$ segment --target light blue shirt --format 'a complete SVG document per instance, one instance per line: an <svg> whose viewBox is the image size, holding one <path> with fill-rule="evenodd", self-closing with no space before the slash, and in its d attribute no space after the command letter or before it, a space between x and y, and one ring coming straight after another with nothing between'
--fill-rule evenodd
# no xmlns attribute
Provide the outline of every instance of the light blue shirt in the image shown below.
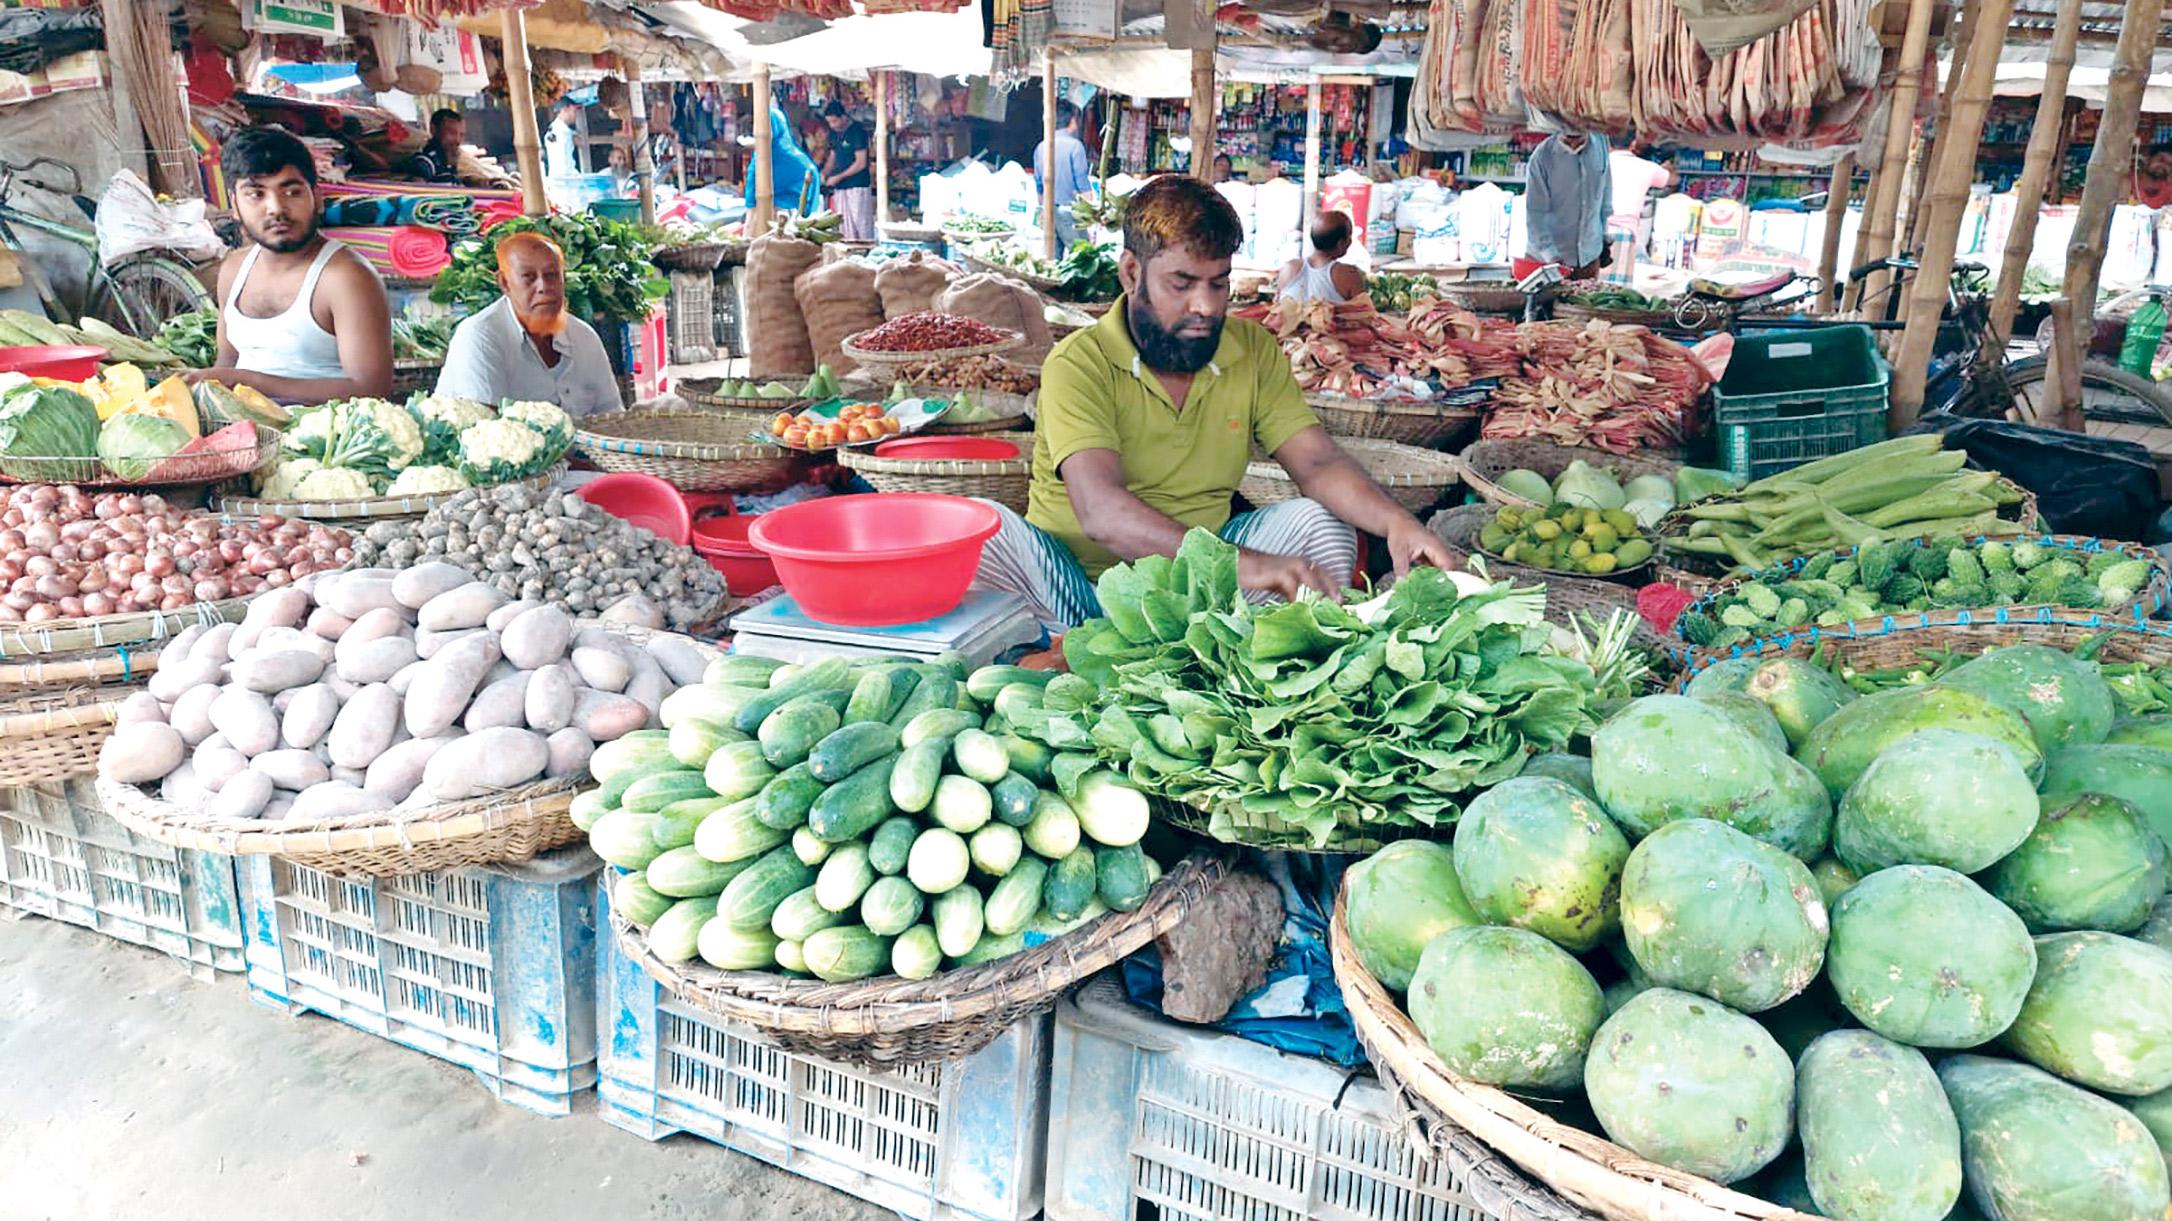
<svg viewBox="0 0 2172 1221"><path fill-rule="evenodd" d="M1092 189L1090 161L1082 142L1068 131L1059 131L1055 137L1055 161L1053 201L1058 208L1064 207L1079 195L1088 193ZM1035 151L1034 169L1037 188L1044 183L1048 172L1048 145L1045 140Z"/></svg>
<svg viewBox="0 0 2172 1221"><path fill-rule="evenodd" d="M1611 205L1609 147L1605 137L1591 135L1580 153L1568 147L1558 135L1549 137L1535 149L1528 164L1526 197L1526 252L1530 258L1561 263L1574 270L1598 260L1606 247L1605 224Z"/></svg>
<svg viewBox="0 0 2172 1221"><path fill-rule="evenodd" d="M559 359L555 366L546 364L512 310L509 298L501 296L496 302L461 322L454 330L435 391L437 396L466 398L493 405L505 400L553 402L577 419L623 408L619 385L599 335L588 322L568 315L564 330L551 341Z"/></svg>

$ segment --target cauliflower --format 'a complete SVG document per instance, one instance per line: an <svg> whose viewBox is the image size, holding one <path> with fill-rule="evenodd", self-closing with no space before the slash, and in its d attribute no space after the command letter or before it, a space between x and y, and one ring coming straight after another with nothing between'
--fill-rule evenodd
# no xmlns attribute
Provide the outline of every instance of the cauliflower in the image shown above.
<svg viewBox="0 0 2172 1221"><path fill-rule="evenodd" d="M453 397L428 396L411 399L410 410L420 424L425 442L424 462L440 466L451 461L456 453L459 432L472 424L495 418L489 406L475 400Z"/></svg>
<svg viewBox="0 0 2172 1221"><path fill-rule="evenodd" d="M259 493L264 499L283 500L293 498L297 487L305 478L321 469L322 464L317 459L301 458L282 459L264 480Z"/></svg>
<svg viewBox="0 0 2172 1221"><path fill-rule="evenodd" d="M547 461L549 456L542 436L524 424L512 420L494 419L471 425L462 431L459 438L459 470L473 485L481 486L515 480L532 474Z"/></svg>
<svg viewBox="0 0 2172 1221"><path fill-rule="evenodd" d="M358 398L339 404L333 445L325 464L355 470L389 480L392 474L414 463L423 454L424 442L420 426L405 408L382 399Z"/></svg>
<svg viewBox="0 0 2172 1221"><path fill-rule="evenodd" d="M500 418L514 420L526 425L544 437L547 449L554 452L561 451L571 443L574 429L570 417L558 405L538 401L514 402L508 401L501 406L498 413Z"/></svg>
<svg viewBox="0 0 2172 1221"><path fill-rule="evenodd" d="M321 462L333 442L338 418L338 403L327 403L310 409L294 417L282 440L282 448Z"/></svg>
<svg viewBox="0 0 2172 1221"><path fill-rule="evenodd" d="M358 470L326 467L308 473L295 488L294 497L301 500L343 500L372 498L377 494L368 477Z"/></svg>
<svg viewBox="0 0 2172 1221"><path fill-rule="evenodd" d="M404 469L385 491L388 496L416 496L462 490L471 486L468 480L452 467L435 465L427 466L416 465Z"/></svg>

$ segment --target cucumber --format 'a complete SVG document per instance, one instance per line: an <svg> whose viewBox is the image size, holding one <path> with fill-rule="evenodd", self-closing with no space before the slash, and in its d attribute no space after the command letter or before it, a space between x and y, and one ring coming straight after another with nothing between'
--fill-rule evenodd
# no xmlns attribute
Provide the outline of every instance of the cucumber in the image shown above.
<svg viewBox="0 0 2172 1221"><path fill-rule="evenodd" d="M891 970L903 979L917 980L932 977L941 967L942 956L936 934L932 927L923 924L914 926L898 936L891 946Z"/></svg>
<svg viewBox="0 0 2172 1221"><path fill-rule="evenodd" d="M802 942L801 949L808 971L826 982L848 982L872 976L884 970L890 964L890 939L874 933L863 926L853 925L828 928L817 932Z"/></svg>
<svg viewBox="0 0 2172 1221"><path fill-rule="evenodd" d="M773 767L787 768L806 759L816 744L842 724L841 714L819 699L801 698L789 702L766 717L758 728L757 735L764 757Z"/></svg>
<svg viewBox="0 0 2172 1221"><path fill-rule="evenodd" d="M1055 863L1044 882L1043 905L1048 914L1060 920L1068 920L1077 916L1097 895L1098 880L1093 849L1082 846Z"/></svg>
<svg viewBox="0 0 2172 1221"><path fill-rule="evenodd" d="M1008 756L997 738L981 729L975 727L961 729L956 735L953 745L953 756L960 772L965 776L984 785L994 784L1008 773L1009 763Z"/></svg>
<svg viewBox="0 0 2172 1221"><path fill-rule="evenodd" d="M764 689L774 689L788 682L805 668L805 664L797 663L785 663L772 672L768 681L764 685Z"/></svg>
<svg viewBox="0 0 2172 1221"><path fill-rule="evenodd" d="M1099 767L1099 762L1095 755L1078 752L1059 752L1051 762L1050 778L1056 789L1067 801L1077 801L1079 779Z"/></svg>
<svg viewBox="0 0 2172 1221"><path fill-rule="evenodd" d="M1008 719L1000 714L991 712L982 721L979 727L985 732L999 740L1003 737L1012 735L1017 730Z"/></svg>
<svg viewBox="0 0 2172 1221"><path fill-rule="evenodd" d="M899 732L883 721L867 721L845 725L819 740L807 757L807 763L814 778L825 783L835 783L848 777L861 768L899 750Z"/></svg>
<svg viewBox="0 0 2172 1221"><path fill-rule="evenodd" d="M969 838L969 851L975 867L995 878L1005 876L1017 865L1023 855L1022 837L1016 828L1000 822L992 822L980 828Z"/></svg>
<svg viewBox="0 0 2172 1221"><path fill-rule="evenodd" d="M967 954L955 960L954 966L961 968L981 965L1004 958L1028 948L1022 933L1014 933L1004 936L983 936Z"/></svg>
<svg viewBox="0 0 2172 1221"><path fill-rule="evenodd" d="M679 688L663 699L658 708L659 721L668 731L689 720L705 720L736 732L731 723L742 708L763 692L752 687L702 684Z"/></svg>
<svg viewBox="0 0 2172 1221"><path fill-rule="evenodd" d="M918 743L932 738L953 736L968 728L978 728L981 719L971 713L945 708L931 710L921 713L904 726L900 736L901 746L909 748Z"/></svg>
<svg viewBox="0 0 2172 1221"><path fill-rule="evenodd" d="M915 840L909 855L906 877L926 895L940 895L962 884L970 870L970 853L965 841L957 834L945 828L936 827L923 830Z"/></svg>
<svg viewBox="0 0 2172 1221"><path fill-rule="evenodd" d="M984 713L980 703L973 698L963 685L960 684L954 688L954 696L952 707L960 711L970 713L978 720Z"/></svg>
<svg viewBox="0 0 2172 1221"><path fill-rule="evenodd" d="M806 974L806 967L802 945L799 941L789 941L779 940L774 952L774 961L779 968L789 973Z"/></svg>
<svg viewBox="0 0 2172 1221"><path fill-rule="evenodd" d="M706 859L721 863L743 861L766 854L789 841L789 832L770 827L760 821L752 798L714 809L699 823L692 844Z"/></svg>
<svg viewBox="0 0 2172 1221"><path fill-rule="evenodd" d="M1118 847L1102 847L1095 852L1098 898L1111 909L1124 912L1135 911L1145 900L1151 886L1145 868L1146 854L1135 844Z"/></svg>
<svg viewBox="0 0 2172 1221"><path fill-rule="evenodd" d="M1082 911L1068 920L1057 919L1045 910L1028 925L1023 934L1035 945L1069 933L1108 913L1109 909L1098 900L1090 900Z"/></svg>
<svg viewBox="0 0 2172 1221"><path fill-rule="evenodd" d="M1008 686L1024 684L1037 691L1044 687L1058 675L1055 671L1036 670L1014 665L988 665L974 671L966 680L967 688L974 698L984 703L990 703Z"/></svg>
<svg viewBox="0 0 2172 1221"><path fill-rule="evenodd" d="M869 864L867 849L862 843L854 842L837 846L819 869L814 886L817 900L829 911L842 913L855 907L875 879L876 873Z"/></svg>
<svg viewBox="0 0 2172 1221"><path fill-rule="evenodd" d="M926 809L932 800L950 749L951 739L947 737L934 737L916 743L904 749L897 758L890 780L890 793L893 804L900 810L909 813L918 813Z"/></svg>
<svg viewBox="0 0 2172 1221"><path fill-rule="evenodd" d="M1062 859L1079 847L1080 829L1076 813L1060 795L1043 791L1036 798L1033 818L1022 831L1025 844L1033 852L1052 861Z"/></svg>
<svg viewBox="0 0 2172 1221"><path fill-rule="evenodd" d="M703 769L702 776L707 787L719 796L734 801L755 796L776 776L777 770L768 763L758 742L746 741L726 745L713 754Z"/></svg>
<svg viewBox="0 0 2172 1221"><path fill-rule="evenodd" d="M890 723L901 730L920 714L933 710L947 710L953 706L958 684L945 672L939 669L922 668L912 690L889 719Z"/></svg>
<svg viewBox="0 0 2172 1221"><path fill-rule="evenodd" d="M1017 720L1038 711L1042 707L1043 692L1040 686L1018 683L1014 683L1002 689L995 698L992 707L996 715L1012 720Z"/></svg>
<svg viewBox="0 0 2172 1221"><path fill-rule="evenodd" d="M680 765L696 769L701 769L716 750L727 744L746 741L746 736L724 724L707 719L686 718L668 730L668 746L671 754Z"/></svg>
<svg viewBox="0 0 2172 1221"><path fill-rule="evenodd" d="M1012 827L1023 828L1032 822L1041 790L1025 776L1013 773L1003 777L992 786L991 795L994 816L1002 822Z"/></svg>
<svg viewBox="0 0 2172 1221"><path fill-rule="evenodd" d="M621 873L612 886L610 900L612 909L637 925L644 926L650 925L672 905L675 900L656 891L647 883L644 870Z"/></svg>
<svg viewBox="0 0 2172 1221"><path fill-rule="evenodd" d="M693 845L668 850L651 861L645 873L647 884L659 894L673 898L688 898L720 894L732 878L744 869L745 862L716 863L702 856Z"/></svg>
<svg viewBox="0 0 2172 1221"><path fill-rule="evenodd" d="M722 920L711 920L701 929L697 943L698 953L705 963L720 970L733 971L763 970L773 965L780 940L766 928L754 929L738 929Z"/></svg>
<svg viewBox="0 0 2172 1221"><path fill-rule="evenodd" d="M845 723L849 725L866 722L887 722L903 704L919 679L911 666L891 664L867 670L861 674L845 710Z"/></svg>
<svg viewBox="0 0 2172 1221"><path fill-rule="evenodd" d="M698 954L698 937L705 925L713 922L720 901L714 895L679 900L654 920L648 929L647 938L651 951L664 962L679 963L693 959Z"/></svg>
<svg viewBox="0 0 2172 1221"><path fill-rule="evenodd" d="M987 824L992 814L992 800L987 789L973 779L960 775L947 775L940 778L931 808L934 821L960 835L969 835Z"/></svg>
<svg viewBox="0 0 2172 1221"><path fill-rule="evenodd" d="M590 831L598 819L612 808L603 803L601 791L597 789L589 789L576 794L569 806L569 816L577 828L584 832Z"/></svg>
<svg viewBox="0 0 2172 1221"><path fill-rule="evenodd" d="M591 756L589 770L591 776L600 783L609 781L625 773L643 773L677 767L677 763L670 753L668 731L643 729L630 732L615 740L598 745Z"/></svg>
<svg viewBox="0 0 2172 1221"><path fill-rule="evenodd" d="M651 861L666 851L694 843L698 828L710 813L722 807L716 798L695 799L656 811L643 812L624 809L611 810L599 818L589 832L590 847L599 857L624 869L645 869Z"/></svg>
<svg viewBox="0 0 2172 1221"><path fill-rule="evenodd" d="M897 816L884 820L875 830L869 841L869 863L879 875L890 876L903 873L907 865L911 847L921 828L912 818Z"/></svg>
<svg viewBox="0 0 2172 1221"><path fill-rule="evenodd" d="M788 896L772 913L769 930L782 940L801 941L815 932L844 922L844 917L824 907L818 897L819 885L807 887Z"/></svg>
<svg viewBox="0 0 2172 1221"><path fill-rule="evenodd" d="M862 923L876 934L888 936L901 934L920 917L924 904L920 893L905 877L879 877L861 898L858 911Z"/></svg>
<svg viewBox="0 0 2172 1221"><path fill-rule="evenodd" d="M964 683L975 668L970 658L956 650L947 650L932 658L927 664L946 671L955 682Z"/></svg>
<svg viewBox="0 0 2172 1221"><path fill-rule="evenodd" d="M838 688L853 680L846 662L842 657L830 656L809 664L778 683L774 681L769 689L750 700L735 714L733 724L741 733L755 733L770 714L796 698ZM850 699L848 690L842 692L836 710L842 712L843 701Z"/></svg>
<svg viewBox="0 0 2172 1221"><path fill-rule="evenodd" d="M767 686L772 675L786 664L778 659L735 653L730 653L710 661L705 671L702 685L722 685L761 688Z"/></svg>
<svg viewBox="0 0 2172 1221"><path fill-rule="evenodd" d="M801 826L792 832L791 843L795 853L803 863L812 867L819 866L831 850L831 845L814 836L808 828Z"/></svg>
<svg viewBox="0 0 2172 1221"><path fill-rule="evenodd" d="M970 952L981 938L984 928L983 904L981 894L973 887L961 885L944 893L934 901L932 914L940 948L947 957L958 958Z"/></svg>
<svg viewBox="0 0 2172 1221"><path fill-rule="evenodd" d="M794 830L805 825L809 811L825 789L823 783L814 778L808 764L798 763L777 774L762 789L755 799L757 815L764 824L780 830Z"/></svg>
<svg viewBox="0 0 2172 1221"><path fill-rule="evenodd" d="M823 792L809 811L807 826L817 837L834 844L857 839L869 832L894 811L889 792L893 758L887 757L868 765Z"/></svg>
<svg viewBox="0 0 2172 1221"><path fill-rule="evenodd" d="M1045 745L1014 733L1004 735L999 739L1006 753L1010 772L1028 779L1037 785L1045 783L1049 780L1049 767L1055 753Z"/></svg>
<svg viewBox="0 0 2172 1221"><path fill-rule="evenodd" d="M1135 845L1145 834L1150 821L1150 809L1145 795L1109 770L1096 770L1085 775L1078 781L1076 794L1071 800L1082 832L1097 843L1112 847Z"/></svg>
<svg viewBox="0 0 2172 1221"><path fill-rule="evenodd" d="M639 812L654 812L681 801L717 796L704 781L701 772L689 768L648 774L633 782L620 797L621 808Z"/></svg>
<svg viewBox="0 0 2172 1221"><path fill-rule="evenodd" d="M739 930L766 930L776 908L788 896L813 884L816 872L798 860L790 846L774 849L757 859L729 883L717 903L718 917Z"/></svg>
<svg viewBox="0 0 2172 1221"><path fill-rule="evenodd" d="M1041 860L1029 857L1022 860L991 889L985 902L984 917L988 933L1000 936L1012 934L1024 928L1041 909L1048 866Z"/></svg>

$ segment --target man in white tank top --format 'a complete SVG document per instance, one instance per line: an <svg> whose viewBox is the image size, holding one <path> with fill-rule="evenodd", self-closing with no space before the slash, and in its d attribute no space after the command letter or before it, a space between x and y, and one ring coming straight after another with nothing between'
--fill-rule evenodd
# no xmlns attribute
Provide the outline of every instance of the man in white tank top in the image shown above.
<svg viewBox="0 0 2172 1221"><path fill-rule="evenodd" d="M266 126L237 131L223 146L221 164L228 180L236 216L252 245L227 257L219 273L218 366L185 375L192 382L206 379L252 387L277 400L307 404L359 396L382 397L392 389L392 360L389 301L378 275L357 255L320 234L315 162L306 145L283 129Z"/></svg>
<svg viewBox="0 0 2172 1221"><path fill-rule="evenodd" d="M1278 286L1278 297L1302 301L1318 300L1341 304L1366 294L1366 276L1356 268L1340 261L1348 254L1353 238L1353 227L1349 217L1340 212L1324 211L1316 216L1310 228L1311 249L1302 258L1290 261L1282 271Z"/></svg>

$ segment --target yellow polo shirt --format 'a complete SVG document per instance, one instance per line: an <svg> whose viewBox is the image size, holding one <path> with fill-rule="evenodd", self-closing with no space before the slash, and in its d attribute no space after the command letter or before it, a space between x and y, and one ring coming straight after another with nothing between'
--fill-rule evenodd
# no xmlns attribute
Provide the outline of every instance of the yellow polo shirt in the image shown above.
<svg viewBox="0 0 2172 1221"><path fill-rule="evenodd" d="M1254 445L1270 455L1302 430L1317 423L1273 334L1255 322L1231 318L1225 325L1212 362L1193 378L1181 411L1139 355L1125 321L1126 301L1121 297L1102 320L1058 343L1045 363L1037 405L1036 441L1027 520L1065 543L1092 577L1119 559L1086 537L1058 472L1063 461L1084 449L1111 449L1120 455L1128 489L1151 507L1184 524L1218 531L1230 517L1231 499L1243 477Z"/></svg>

